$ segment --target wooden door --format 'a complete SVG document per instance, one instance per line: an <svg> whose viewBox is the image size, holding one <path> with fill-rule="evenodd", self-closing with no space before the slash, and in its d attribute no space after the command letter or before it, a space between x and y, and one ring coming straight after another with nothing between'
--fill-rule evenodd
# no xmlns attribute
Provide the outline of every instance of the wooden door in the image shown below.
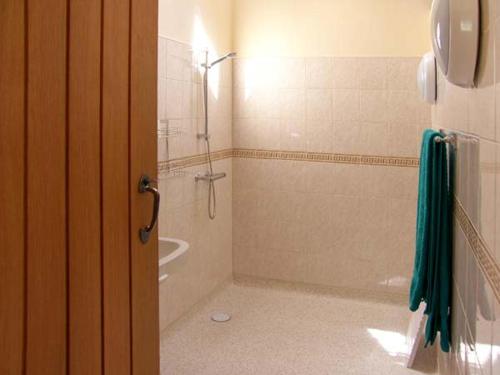
<svg viewBox="0 0 500 375"><path fill-rule="evenodd" d="M130 106L130 137L135 141L130 144L130 190L137 193L139 179L145 173L156 179L157 153L157 63L158 29L157 0L132 0L131 13L131 56L130 83L131 87ZM132 284L131 294L132 302L132 370L134 374L149 374L158 373L159 331L158 250L158 243L155 239L144 245L140 241L136 231L151 219L151 201L135 193L131 193L131 216L131 269ZM158 238L156 233L153 238Z"/></svg>
<svg viewBox="0 0 500 375"><path fill-rule="evenodd" d="M159 374L157 240L143 245L139 240L139 228L149 222L152 209L151 198L138 192L138 182L142 174L156 177L156 92L157 0L3 0L0 4L0 166L3 176L0 194L0 374Z"/></svg>

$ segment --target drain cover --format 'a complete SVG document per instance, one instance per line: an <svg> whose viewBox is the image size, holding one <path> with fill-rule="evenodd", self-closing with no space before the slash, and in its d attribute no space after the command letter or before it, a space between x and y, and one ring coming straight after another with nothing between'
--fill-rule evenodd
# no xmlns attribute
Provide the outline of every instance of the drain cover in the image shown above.
<svg viewBox="0 0 500 375"><path fill-rule="evenodd" d="M212 313L211 320L215 322L221 323L229 321L231 318L232 317L228 314L224 312L217 312L213 314Z"/></svg>

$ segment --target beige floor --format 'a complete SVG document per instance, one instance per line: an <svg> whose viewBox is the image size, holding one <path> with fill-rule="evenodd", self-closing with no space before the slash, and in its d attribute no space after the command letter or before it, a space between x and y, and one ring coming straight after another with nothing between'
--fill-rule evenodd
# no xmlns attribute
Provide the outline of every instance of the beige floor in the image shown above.
<svg viewBox="0 0 500 375"><path fill-rule="evenodd" d="M337 297L304 291L244 284L229 284L207 302L168 328L161 336L161 375L271 375L308 374L417 374L414 370L405 369L403 365L405 359L401 352L404 348L404 338L409 316L407 308L403 305ZM218 310L230 312L233 318L228 323L215 323L210 320L211 313ZM424 367L433 368L428 360Z"/></svg>

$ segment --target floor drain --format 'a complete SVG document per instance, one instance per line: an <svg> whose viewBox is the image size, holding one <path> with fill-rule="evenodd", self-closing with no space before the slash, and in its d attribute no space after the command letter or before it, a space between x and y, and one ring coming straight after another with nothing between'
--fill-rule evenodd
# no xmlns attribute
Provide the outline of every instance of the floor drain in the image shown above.
<svg viewBox="0 0 500 375"><path fill-rule="evenodd" d="M229 321L231 318L232 317L228 314L223 312L217 312L213 314L212 313L211 320L215 322L221 323Z"/></svg>

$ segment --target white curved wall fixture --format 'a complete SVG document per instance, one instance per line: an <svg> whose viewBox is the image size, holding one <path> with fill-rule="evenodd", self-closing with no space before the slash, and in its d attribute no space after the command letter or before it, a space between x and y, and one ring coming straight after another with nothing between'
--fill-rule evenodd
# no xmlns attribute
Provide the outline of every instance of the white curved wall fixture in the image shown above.
<svg viewBox="0 0 500 375"><path fill-rule="evenodd" d="M428 52L423 56L418 68L417 79L418 88L420 93L421 98L428 103L433 104L436 102L437 94L437 77L436 60L434 55L432 52Z"/></svg>
<svg viewBox="0 0 500 375"><path fill-rule="evenodd" d="M479 0L434 0L432 5L431 20L432 43L437 62L443 74L449 82L462 87L470 87L474 86L474 78L478 55L478 51L480 27L480 15Z"/></svg>
<svg viewBox="0 0 500 375"><path fill-rule="evenodd" d="M168 278L170 273L176 271L174 270L180 266L176 264L181 257L187 252L189 248L189 244L185 241L178 239L163 237L159 237L159 249L158 253L159 259L159 281L160 283L164 281Z"/></svg>

